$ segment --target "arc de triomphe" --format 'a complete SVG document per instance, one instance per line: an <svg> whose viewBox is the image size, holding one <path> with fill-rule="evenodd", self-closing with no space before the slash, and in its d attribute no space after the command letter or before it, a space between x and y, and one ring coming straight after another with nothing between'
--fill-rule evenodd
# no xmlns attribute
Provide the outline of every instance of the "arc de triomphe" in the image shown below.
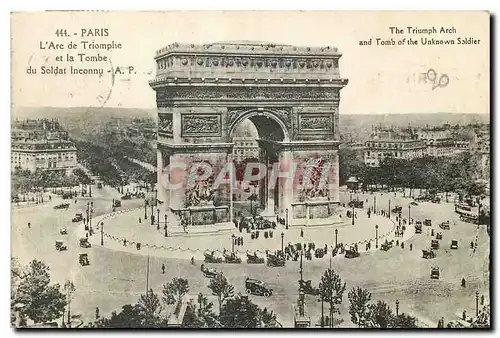
<svg viewBox="0 0 500 338"><path fill-rule="evenodd" d="M339 204L338 175L339 111L340 90L349 82L339 76L339 53L335 47L318 48L245 42L228 42L202 45L186 45L175 43L157 51L155 59L157 66L156 77L149 84L155 90L158 112L158 199L164 201L161 207L169 214L169 224L190 226L231 222L233 218L233 186L228 183L215 188L212 183L227 163L231 163L233 150L232 135L239 122L250 119L258 130L261 159L270 172L260 185L263 206L266 215L277 215L287 217L289 224L314 224L337 215ZM181 184L181 188L170 188L165 182L174 180L187 182L191 167L201 168L200 163L211 166L214 175L191 185ZM271 168L279 168L279 173L288 171L295 164L294 184L285 178L270 179ZM318 170L327 178L327 188L318 186ZM182 162L185 167L175 173L166 169ZM314 184L305 189L298 188L305 178ZM305 176L306 168L312 166L317 168Z"/></svg>

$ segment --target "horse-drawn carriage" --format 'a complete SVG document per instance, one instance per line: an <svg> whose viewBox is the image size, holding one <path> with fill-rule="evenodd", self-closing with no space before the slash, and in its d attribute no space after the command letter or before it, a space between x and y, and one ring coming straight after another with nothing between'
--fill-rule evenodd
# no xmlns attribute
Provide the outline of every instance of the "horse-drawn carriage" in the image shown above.
<svg viewBox="0 0 500 338"><path fill-rule="evenodd" d="M239 257L234 253L226 254L225 252L224 257L224 261L225 263L229 263L240 264L242 261L240 257Z"/></svg>
<svg viewBox="0 0 500 338"><path fill-rule="evenodd" d="M261 264L265 263L265 259L262 257L257 256L257 254L255 253L252 255L251 255L247 253L247 263L250 264Z"/></svg>
<svg viewBox="0 0 500 338"><path fill-rule="evenodd" d="M319 289L312 286L312 284L311 280L303 281L305 280L299 280L299 292L302 292L306 294L315 295L319 295Z"/></svg>
<svg viewBox="0 0 500 338"><path fill-rule="evenodd" d="M427 259L431 259L436 257L436 256L435 252L431 249L423 249L422 252L422 258Z"/></svg>
<svg viewBox="0 0 500 338"><path fill-rule="evenodd" d="M221 257L216 257L214 252L213 251L210 253L204 253L204 262L207 263L221 263L223 262L223 258Z"/></svg>
<svg viewBox="0 0 500 338"><path fill-rule="evenodd" d="M274 267L281 267L285 266L285 258L281 256L279 256L272 254L268 254L267 257L267 266Z"/></svg>

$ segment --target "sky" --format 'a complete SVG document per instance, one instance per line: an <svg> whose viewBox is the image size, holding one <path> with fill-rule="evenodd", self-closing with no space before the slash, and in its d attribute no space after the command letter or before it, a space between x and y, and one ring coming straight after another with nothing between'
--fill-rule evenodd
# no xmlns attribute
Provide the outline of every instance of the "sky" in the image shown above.
<svg viewBox="0 0 500 338"><path fill-rule="evenodd" d="M147 82L155 76L154 51L174 42L201 44L221 41L242 40L264 41L301 46L336 46L343 55L340 61L340 75L350 81L341 93L340 113L423 113L444 112L489 114L490 53L489 48L489 15L485 12L215 12L72 12L14 13L11 18L12 34L12 96L13 106L44 106L67 107L82 106L99 107L152 108L156 107L155 94ZM75 54L79 52L66 50L71 41L78 42L82 39L121 43L123 49L99 53L110 58L113 67L133 66L135 74L115 77L113 85L110 73L101 75L40 75L40 66L83 67L93 64L78 62L69 63L65 61L66 53ZM378 38L399 40L413 38L457 39L471 37L480 43L471 45L433 46L360 46L359 41ZM437 79L446 74L449 80L448 86L433 88L432 83L422 81L421 74L434 69ZM434 27L439 31L442 27L454 33L433 34L408 34L407 26L428 29ZM108 29L108 37L80 37L82 30L88 30ZM47 47L50 42L63 44L64 50L40 49L40 45ZM391 34L388 27L400 27L404 34ZM56 37L57 30L67 30L69 37ZM29 66L39 69L37 75L26 73ZM109 61L94 64L110 70ZM56 56L61 56L64 61L56 61Z"/></svg>

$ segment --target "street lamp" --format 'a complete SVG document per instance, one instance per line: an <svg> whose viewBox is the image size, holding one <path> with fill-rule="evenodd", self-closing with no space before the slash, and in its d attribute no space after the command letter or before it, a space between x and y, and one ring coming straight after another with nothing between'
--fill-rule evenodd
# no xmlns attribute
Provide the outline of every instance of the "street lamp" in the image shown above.
<svg viewBox="0 0 500 338"><path fill-rule="evenodd" d="M235 236L233 233L231 237L232 239L232 253L234 254L235 237Z"/></svg>
<svg viewBox="0 0 500 338"><path fill-rule="evenodd" d="M389 202L388 205L389 203L388 217L390 220L391 214L391 202L389 198Z"/></svg>
<svg viewBox="0 0 500 338"><path fill-rule="evenodd" d="M396 316L400 315L399 314L399 300L396 300L395 305L396 303Z"/></svg>
<svg viewBox="0 0 500 338"><path fill-rule="evenodd" d="M374 203L373 210L375 214L376 212L376 195L374 195Z"/></svg>
<svg viewBox="0 0 500 338"><path fill-rule="evenodd" d="M375 245L377 249L378 247L378 225L375 225L376 233L376 237L375 239L376 245Z"/></svg>
<svg viewBox="0 0 500 338"><path fill-rule="evenodd" d="M354 219L355 215L355 212L354 205L353 203L352 212L352 225L356 224L355 223Z"/></svg>
<svg viewBox="0 0 500 338"><path fill-rule="evenodd" d="M101 246L105 245L104 244L103 237L103 227L104 223L102 221L101 223Z"/></svg>
<svg viewBox="0 0 500 338"><path fill-rule="evenodd" d="M478 303L479 295L479 291L476 291L475 295L476 305L476 317L478 317L479 313Z"/></svg>
<svg viewBox="0 0 500 338"><path fill-rule="evenodd" d="M147 217L147 202L145 199L144 210L144 218L146 221Z"/></svg>
<svg viewBox="0 0 500 338"><path fill-rule="evenodd" d="M159 208L157 208L157 230L161 229L160 228L160 222L159 220L160 212Z"/></svg>
<svg viewBox="0 0 500 338"><path fill-rule="evenodd" d="M410 219L411 214L410 209L411 211L411 206L409 203L408 208L408 224L410 224L410 221L411 217Z"/></svg>
<svg viewBox="0 0 500 338"><path fill-rule="evenodd" d="M165 222L164 230L165 230L164 236L167 237L168 237L167 229L168 227L168 218L166 212L164 216Z"/></svg>
<svg viewBox="0 0 500 338"><path fill-rule="evenodd" d="M282 231L281 236L281 249L283 255L284 253L284 234Z"/></svg>
<svg viewBox="0 0 500 338"><path fill-rule="evenodd" d="M300 279L303 280L303 248L301 248L300 264Z"/></svg>
<svg viewBox="0 0 500 338"><path fill-rule="evenodd" d="M336 249L338 245L337 244L338 230L339 229L335 229L335 247Z"/></svg>

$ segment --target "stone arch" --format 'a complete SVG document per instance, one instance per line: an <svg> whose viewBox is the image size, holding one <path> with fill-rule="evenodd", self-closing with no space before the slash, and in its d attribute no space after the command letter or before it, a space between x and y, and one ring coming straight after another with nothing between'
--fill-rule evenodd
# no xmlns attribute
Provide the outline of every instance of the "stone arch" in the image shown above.
<svg viewBox="0 0 500 338"><path fill-rule="evenodd" d="M260 116L267 117L273 120L280 128L283 135L283 142L290 142L290 138L291 130L280 117L273 109L267 109L253 108L244 111L240 113L235 120L231 122L228 129L227 140L229 143L232 140L234 131L239 124L246 119L250 119L253 123L252 118ZM259 133L259 137L261 136L260 133L263 129L256 124L256 127Z"/></svg>

